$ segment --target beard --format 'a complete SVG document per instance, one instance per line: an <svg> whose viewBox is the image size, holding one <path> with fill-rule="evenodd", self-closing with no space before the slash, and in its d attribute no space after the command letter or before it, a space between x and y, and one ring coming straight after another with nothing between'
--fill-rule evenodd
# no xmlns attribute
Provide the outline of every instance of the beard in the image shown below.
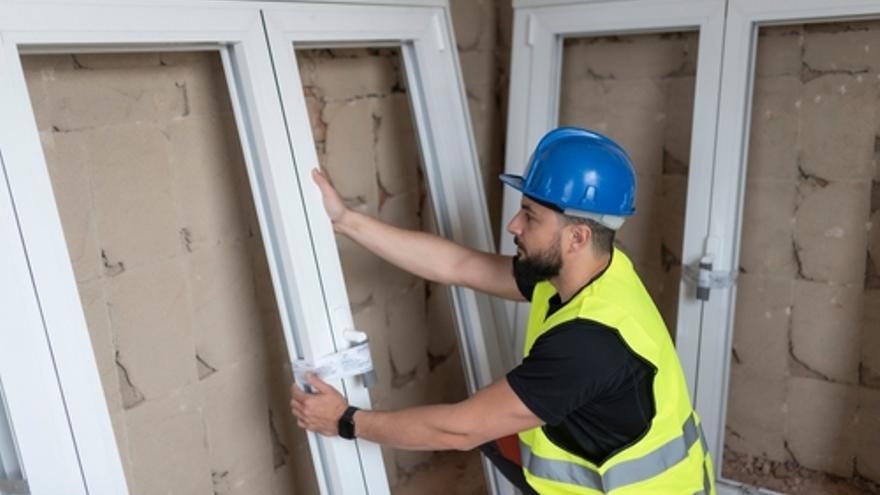
<svg viewBox="0 0 880 495"><path fill-rule="evenodd" d="M562 265L560 242L558 237L549 248L543 251L530 256L524 257L518 254L514 257L514 276L520 285L528 287L557 276L559 275ZM518 239L514 237L514 241L517 246L520 246Z"/></svg>

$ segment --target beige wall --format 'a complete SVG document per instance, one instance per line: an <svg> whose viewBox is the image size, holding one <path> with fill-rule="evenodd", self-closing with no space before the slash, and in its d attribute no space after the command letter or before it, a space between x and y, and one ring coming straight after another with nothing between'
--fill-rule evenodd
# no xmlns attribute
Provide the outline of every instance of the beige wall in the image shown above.
<svg viewBox="0 0 880 495"><path fill-rule="evenodd" d="M877 166L880 120L880 23L869 23L783 27L761 30L752 115L743 238L727 426L728 461L724 467L726 475L789 491L808 485L825 492L850 493L844 485L864 488L880 481L880 359L880 270L880 173ZM828 480L810 471L829 473L847 480L828 488Z"/></svg>
<svg viewBox="0 0 880 495"><path fill-rule="evenodd" d="M23 65L107 402L130 490L136 494L197 493L233 494L269 494L314 493L316 488L304 436L291 423L287 406L290 374L261 241L218 53L148 53L132 55L26 56Z"/></svg>
<svg viewBox="0 0 880 495"><path fill-rule="evenodd" d="M635 164L638 184L635 216L628 219L617 236L617 243L631 258L650 293L654 298L670 330L674 335L681 265L681 252L689 161L697 47L696 32L569 39L564 44L560 106L560 124L590 128L606 134L624 147Z"/></svg>

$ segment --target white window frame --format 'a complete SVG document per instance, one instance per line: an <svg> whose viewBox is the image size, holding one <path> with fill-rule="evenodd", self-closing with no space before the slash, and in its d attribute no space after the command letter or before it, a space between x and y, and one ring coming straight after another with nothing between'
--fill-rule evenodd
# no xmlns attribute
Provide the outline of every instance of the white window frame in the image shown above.
<svg viewBox="0 0 880 495"><path fill-rule="evenodd" d="M389 44L400 47L407 79L407 87L426 177L434 207L439 234L479 250L491 252L495 251L473 139L448 6L445 0L424 1L422 6L345 6L294 4L271 4L264 7L267 34L277 72L279 89L290 129L309 130L289 135L298 173L303 184L311 184L310 171L319 166L294 49L333 46L379 46ZM502 376L509 364L503 354L506 324L503 307L495 298L461 287L451 287L450 292L455 309L455 321L468 390L473 393ZM330 321L337 342L345 329L354 327L332 226L323 209L318 188L309 186L302 189L325 296L330 307ZM505 479L483 458L489 490L494 493L511 490ZM351 389L352 381L346 380L350 397L366 396L366 389ZM366 468L365 476L384 476L384 470ZM367 442L362 448L378 449Z"/></svg>
<svg viewBox="0 0 880 495"><path fill-rule="evenodd" d="M356 1L360 5L296 4L241 2L111 0L0 2L0 102L5 114L0 124L0 152L5 162L0 194L0 226L5 234L0 253L11 262L11 277L0 280L1 305L14 320L0 335L0 376L30 493L128 493L109 418L21 66L20 48L29 53L215 49L221 52L287 343L296 356L311 359L348 346L341 333L352 325L334 238L316 189L306 176L317 163L308 118L293 58L292 42L346 43L401 42L420 143L441 233L484 251L493 248L447 4L441 0ZM321 493L389 493L383 462L376 445L308 435ZM452 294L470 391L486 385L503 371L492 355L499 325L490 298L457 288ZM355 380L334 383L356 406L369 407L368 392ZM289 56L277 55L274 68L261 19L263 13L275 23L268 30L275 54L290 46ZM364 15L370 16L370 27L363 26ZM314 15L304 23L299 15ZM372 5L391 2L399 7Z"/></svg>
<svg viewBox="0 0 880 495"><path fill-rule="evenodd" d="M757 40L760 27L770 25L844 21L880 17L880 3L868 0L799 0L795 2L783 0L735 0L728 3L722 85L718 129L718 142L715 159L716 168L711 209L711 223L722 239L731 239L715 257L716 267L735 272L739 265L751 116ZM704 432L716 462L717 487L719 494L754 493L776 493L769 490L750 487L734 480L724 479L721 475L723 460L731 351L733 338L736 295L735 288L715 291L706 305L701 324L707 330L702 341L696 406L702 415Z"/></svg>
<svg viewBox="0 0 880 495"><path fill-rule="evenodd" d="M682 253L682 266L695 265L704 254L708 236L710 196L715 148L715 124L717 120L717 101L720 84L725 5L722 0L515 0L512 65L505 172L522 174L533 148L544 133L558 125L563 46L563 38L620 34L695 30L699 31L699 41L688 184L688 194ZM701 334L700 321L703 305L695 297L694 288L686 284L683 277L679 287L679 303L676 327L676 347L693 396L695 392ZM528 314L528 304L510 304L508 318L515 322L516 342L512 352L520 353ZM519 208L521 194L506 187L504 193L503 218L511 218ZM515 249L510 235L502 230L502 252L513 254Z"/></svg>

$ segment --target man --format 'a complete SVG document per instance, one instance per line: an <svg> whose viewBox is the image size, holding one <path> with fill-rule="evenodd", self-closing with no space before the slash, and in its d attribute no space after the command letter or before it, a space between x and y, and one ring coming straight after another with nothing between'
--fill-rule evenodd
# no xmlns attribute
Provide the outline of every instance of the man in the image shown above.
<svg viewBox="0 0 880 495"><path fill-rule="evenodd" d="M523 193L521 208L507 226L518 247L516 257L509 257L476 251L429 234L398 229L349 209L322 175L314 174L334 228L398 267L435 282L463 285L508 299L532 301L523 361L505 377L460 403L425 406L385 412L349 408L339 392L312 375L308 381L317 392L309 395L293 385L291 406L300 426L327 435L357 437L404 449L471 449L478 446L524 494L658 494L685 495L714 493L712 466L673 345L661 317L626 256L612 246L615 232L634 211L635 175L629 157L622 148L604 135L578 128L559 128L548 133L538 144L523 177L502 174L501 181ZM519 437L513 448L500 440L515 434Z"/></svg>

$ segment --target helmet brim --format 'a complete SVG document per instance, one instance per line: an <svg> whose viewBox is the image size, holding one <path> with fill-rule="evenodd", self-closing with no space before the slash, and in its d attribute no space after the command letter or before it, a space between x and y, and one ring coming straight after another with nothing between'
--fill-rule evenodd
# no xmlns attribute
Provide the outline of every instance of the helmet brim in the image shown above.
<svg viewBox="0 0 880 495"><path fill-rule="evenodd" d="M525 179L521 176L510 174L500 174L499 179L505 184L521 192L523 192Z"/></svg>

